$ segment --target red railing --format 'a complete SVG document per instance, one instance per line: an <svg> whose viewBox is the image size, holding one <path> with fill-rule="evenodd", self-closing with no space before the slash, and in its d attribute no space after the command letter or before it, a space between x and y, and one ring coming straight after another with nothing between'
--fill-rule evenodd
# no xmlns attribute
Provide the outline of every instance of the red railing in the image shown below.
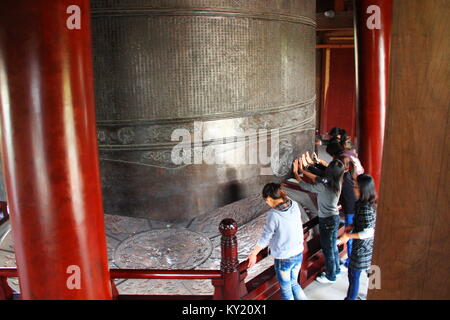
<svg viewBox="0 0 450 320"><path fill-rule="evenodd" d="M126 300L149 299L149 300L166 299L181 299L192 300L190 299L199 300L208 300L214 297L210 295L178 295L174 296L162 295L120 295L115 286L114 279L175 279L180 280L185 279L189 279L193 280L198 279L208 279L212 280L219 279L223 279L223 276L220 270L157 270L135 269L111 269L110 271L111 283L113 292L113 296L115 299Z"/></svg>
<svg viewBox="0 0 450 320"><path fill-rule="evenodd" d="M248 260L239 263L238 259L237 240L236 235L238 228L236 222L232 219L223 219L219 226L219 230L221 234L221 263L220 270L153 270L131 269L110 269L110 275L114 299L182 299L249 300L263 300L279 298L279 287L273 265L246 283ZM114 279L210 279L214 288L214 295L122 295L118 293L114 283ZM299 278L299 282L303 288L310 284L322 270L324 265L324 257L322 253L318 233L310 237L312 231L318 224L318 217L312 219L303 225L303 232L305 241L302 266ZM16 299L20 298L8 285L7 278L18 277L17 269L2 268L0 272L0 299ZM267 247L257 255L257 264L269 255ZM287 182L284 187L303 191L297 185ZM346 246L340 246L340 257L346 253ZM344 227L340 225L339 236L344 232ZM315 203L316 203L315 195L309 194Z"/></svg>

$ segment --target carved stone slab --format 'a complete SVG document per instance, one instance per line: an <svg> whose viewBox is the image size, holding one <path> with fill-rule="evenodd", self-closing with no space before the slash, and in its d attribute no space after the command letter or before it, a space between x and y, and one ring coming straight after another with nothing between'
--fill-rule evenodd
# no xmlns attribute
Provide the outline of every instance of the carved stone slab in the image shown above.
<svg viewBox="0 0 450 320"><path fill-rule="evenodd" d="M114 253L114 262L118 267L123 268L152 269L190 269L194 268L205 261L210 255L212 251L212 245L209 239L202 234L183 229L163 229L157 230L146 231L132 236L119 244Z"/></svg>

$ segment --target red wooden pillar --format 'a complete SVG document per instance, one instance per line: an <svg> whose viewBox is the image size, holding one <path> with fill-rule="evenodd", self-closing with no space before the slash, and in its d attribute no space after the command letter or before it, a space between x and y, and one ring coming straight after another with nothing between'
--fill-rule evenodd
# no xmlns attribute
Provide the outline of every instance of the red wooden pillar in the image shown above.
<svg viewBox="0 0 450 320"><path fill-rule="evenodd" d="M89 0L1 0L0 5L0 105L2 156L21 290L22 299L111 299L111 287L107 259L95 123L89 6Z"/></svg>
<svg viewBox="0 0 450 320"><path fill-rule="evenodd" d="M392 0L355 0L355 20L358 75L359 133L359 155L367 173L372 174L378 189L380 181L384 135L388 83L392 14Z"/></svg>

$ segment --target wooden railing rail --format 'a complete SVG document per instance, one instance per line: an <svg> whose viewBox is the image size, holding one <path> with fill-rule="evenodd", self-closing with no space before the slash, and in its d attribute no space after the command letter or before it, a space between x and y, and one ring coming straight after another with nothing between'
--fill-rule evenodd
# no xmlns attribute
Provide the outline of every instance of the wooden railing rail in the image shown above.
<svg viewBox="0 0 450 320"><path fill-rule="evenodd" d="M159 270L137 269L110 269L110 275L111 279L181 279L222 279L222 273L218 270Z"/></svg>
<svg viewBox="0 0 450 320"><path fill-rule="evenodd" d="M256 263L257 263L264 259L269 255L268 250L268 248L265 248L259 252L257 256ZM243 261L239 264L239 272L241 272L241 273L247 270L248 266L248 259Z"/></svg>

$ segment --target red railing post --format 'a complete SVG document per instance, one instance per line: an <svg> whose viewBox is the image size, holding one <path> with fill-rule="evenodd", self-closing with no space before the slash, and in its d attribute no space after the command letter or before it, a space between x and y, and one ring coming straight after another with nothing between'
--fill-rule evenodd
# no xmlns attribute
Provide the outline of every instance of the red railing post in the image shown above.
<svg viewBox="0 0 450 320"><path fill-rule="evenodd" d="M111 279L112 298L114 300L118 300L119 298L119 293L114 281L114 279Z"/></svg>
<svg viewBox="0 0 450 320"><path fill-rule="evenodd" d="M232 219L227 218L221 221L219 228L221 235L221 264L220 269L223 276L223 284L221 287L222 291L221 298L225 300L240 300L240 277L238 255L237 239L236 235L238 227L236 222Z"/></svg>
<svg viewBox="0 0 450 320"><path fill-rule="evenodd" d="M0 300L8 300L12 299L13 295L13 291L8 284L7 279L7 277L0 276Z"/></svg>

